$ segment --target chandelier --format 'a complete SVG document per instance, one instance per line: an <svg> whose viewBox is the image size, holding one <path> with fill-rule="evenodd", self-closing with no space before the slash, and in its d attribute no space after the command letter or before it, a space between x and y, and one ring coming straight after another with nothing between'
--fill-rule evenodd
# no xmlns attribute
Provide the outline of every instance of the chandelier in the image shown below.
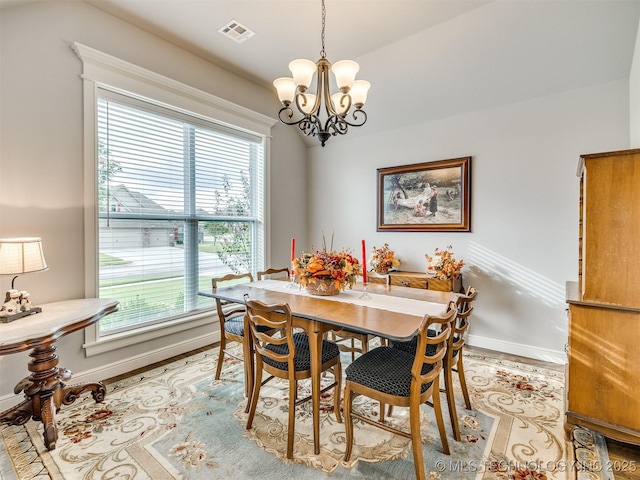
<svg viewBox="0 0 640 480"><path fill-rule="evenodd" d="M323 147L329 138L338 134L343 135L347 133L349 127L363 126L367 119L367 113L362 110L371 84L364 80L354 80L360 66L355 61L343 60L332 65L326 58L325 47L325 21L326 13L324 0L322 0L322 12L321 57L316 63L305 59L295 59L288 65L294 78L284 77L276 79L273 83L277 90L278 97L283 106L278 113L279 120L285 125L296 125L307 136L317 137ZM339 92L331 94L329 86L329 69L333 72ZM316 85L316 93L309 92L314 76L317 72ZM294 103L297 111L293 109Z"/></svg>

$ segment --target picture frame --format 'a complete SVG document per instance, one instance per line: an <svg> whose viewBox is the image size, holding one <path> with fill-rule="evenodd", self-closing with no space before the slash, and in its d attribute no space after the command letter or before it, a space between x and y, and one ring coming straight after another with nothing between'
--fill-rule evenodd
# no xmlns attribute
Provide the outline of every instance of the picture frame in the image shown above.
<svg viewBox="0 0 640 480"><path fill-rule="evenodd" d="M471 156L459 158L377 169L377 231L450 232L471 232Z"/></svg>

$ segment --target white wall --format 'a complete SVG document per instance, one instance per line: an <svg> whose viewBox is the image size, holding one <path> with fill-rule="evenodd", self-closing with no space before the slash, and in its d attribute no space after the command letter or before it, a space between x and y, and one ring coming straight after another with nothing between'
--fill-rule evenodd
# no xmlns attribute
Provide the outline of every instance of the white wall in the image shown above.
<svg viewBox="0 0 640 480"><path fill-rule="evenodd" d="M84 244L83 201L83 140L81 62L69 45L78 42L275 118L279 105L274 92L253 84L82 2L40 2L4 8L0 12L0 55L2 62L0 81L0 237L23 236L41 236L49 268L47 272L22 276L17 281L18 287L29 291L35 304L84 297L84 248L95 248ZM272 129L270 250L266 256L272 265L289 265L289 237L296 236L301 243L306 241L306 148L296 132L278 125ZM103 379L107 366L109 374L122 373L212 341L219 331L217 320L213 317L211 327L192 330L107 354L86 358L82 346L84 335L78 332L63 338L57 343L61 365L74 371L76 382L83 376ZM13 387L27 372L28 352L0 357L0 409L14 403ZM0 277L0 292L9 288L10 277Z"/></svg>
<svg viewBox="0 0 640 480"><path fill-rule="evenodd" d="M451 244L458 259L464 259L463 282L480 290L470 331L470 344L545 360L564 361L567 326L564 298L566 280L577 280L578 228L578 179L575 171L580 154L628 148L629 116L628 80L615 82L386 132L382 134L331 139L324 149L317 147L310 149L309 177L310 239L319 246L322 230L327 234L335 232L335 248L350 247L360 256L359 241L364 238L370 249L388 242L403 262L401 270L424 272L426 268L424 254ZM472 231L467 233L376 232L377 168L463 157L472 155Z"/></svg>

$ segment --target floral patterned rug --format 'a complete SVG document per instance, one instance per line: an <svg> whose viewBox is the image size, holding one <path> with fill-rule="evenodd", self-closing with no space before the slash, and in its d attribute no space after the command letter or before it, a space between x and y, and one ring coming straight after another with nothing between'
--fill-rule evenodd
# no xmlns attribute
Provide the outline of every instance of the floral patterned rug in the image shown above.
<svg viewBox="0 0 640 480"><path fill-rule="evenodd" d="M231 358L225 362L221 381L213 381L217 352L215 348L109 385L104 404L95 404L89 395L62 409L56 418L60 431L56 449L48 453L43 444L41 425L36 421L20 427L6 426L1 429L0 456L0 480L153 479L271 479L294 478L305 480L331 478L401 479L415 478L410 441L366 424L355 424L355 444L350 462L344 462L344 425L335 421L330 390L321 405L321 453L314 456L310 402L297 407L294 460L286 460L287 383L273 380L264 386L252 430L245 429L242 363ZM601 455L606 455L591 432L583 431L577 444L565 441L563 425L563 373L474 354L465 354L465 370L473 407L471 411L458 404L462 441L453 441L443 396L444 417L452 455L443 455L431 407L423 406L423 450L428 479L539 480L597 480L609 478L588 470ZM353 408L375 416L378 412L378 404L359 397ZM397 407L389 421L406 425L407 414ZM300 382L301 396L311 387L306 382Z"/></svg>

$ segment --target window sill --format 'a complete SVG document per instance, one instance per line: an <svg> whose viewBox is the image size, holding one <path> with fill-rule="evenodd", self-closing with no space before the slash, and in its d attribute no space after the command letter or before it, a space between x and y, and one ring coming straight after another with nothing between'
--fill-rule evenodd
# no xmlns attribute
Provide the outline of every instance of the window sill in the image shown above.
<svg viewBox="0 0 640 480"><path fill-rule="evenodd" d="M129 331L107 336L96 341L83 344L86 356L89 357L109 352L155 339L185 331L186 330L213 324L218 325L217 316L214 309L196 313L196 314L155 325L146 326L134 331Z"/></svg>

